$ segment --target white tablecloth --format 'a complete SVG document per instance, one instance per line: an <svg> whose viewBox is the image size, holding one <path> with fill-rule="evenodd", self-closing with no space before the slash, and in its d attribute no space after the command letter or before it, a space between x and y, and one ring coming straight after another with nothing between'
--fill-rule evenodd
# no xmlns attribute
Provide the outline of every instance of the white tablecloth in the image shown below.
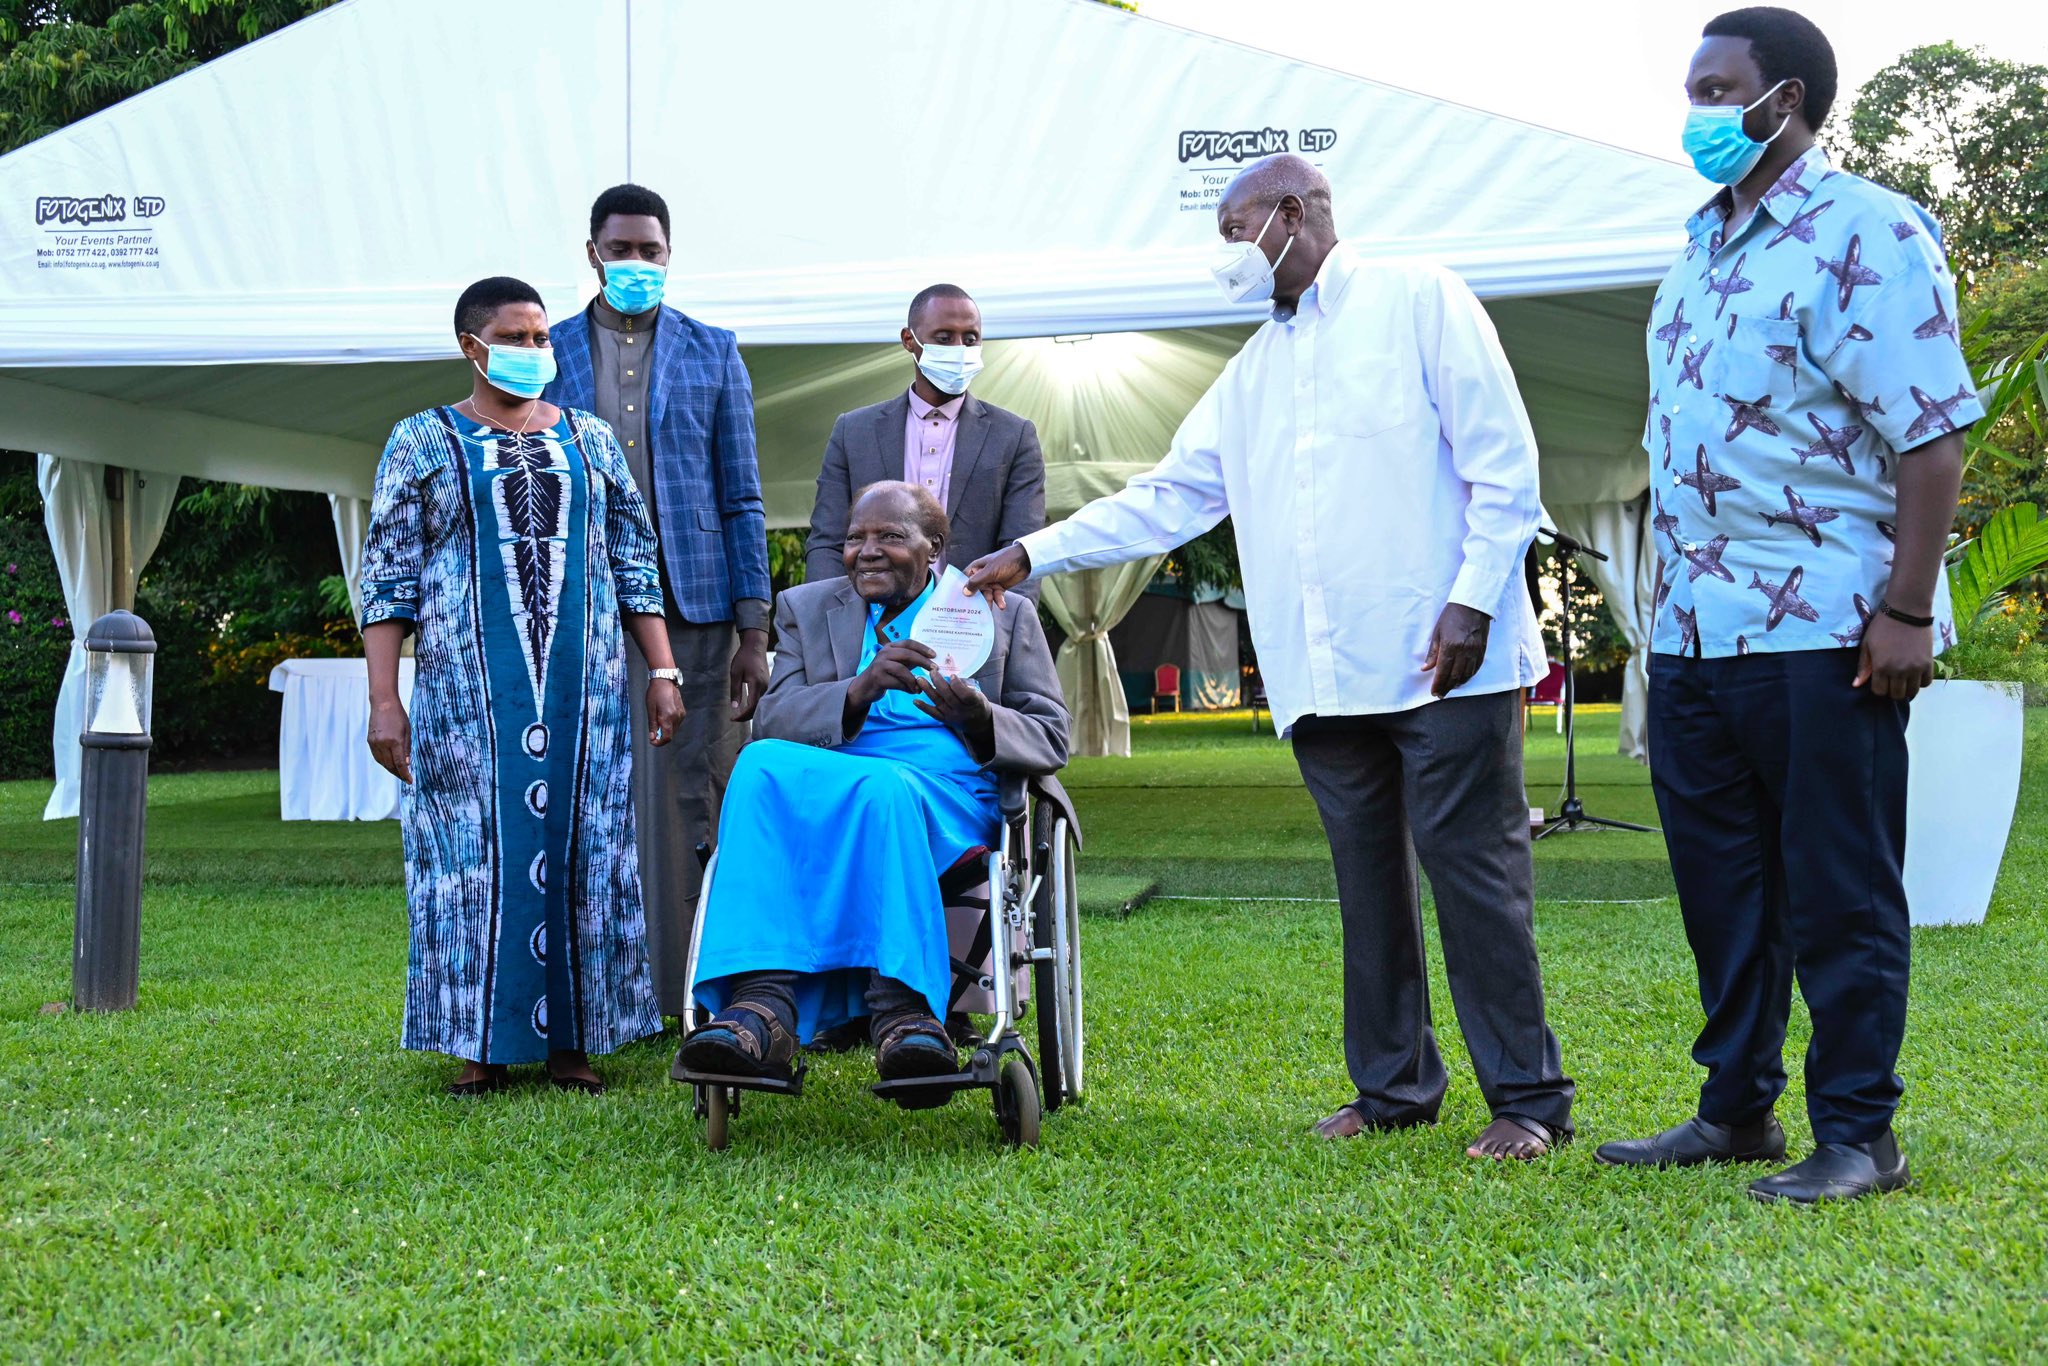
<svg viewBox="0 0 2048 1366"><path fill-rule="evenodd" d="M373 760L366 741L369 699L366 661L360 658L288 659L270 672L269 687L283 695L279 756L282 819L287 820L371 820L396 818L403 785ZM410 707L414 678L414 659L400 659L400 697Z"/></svg>

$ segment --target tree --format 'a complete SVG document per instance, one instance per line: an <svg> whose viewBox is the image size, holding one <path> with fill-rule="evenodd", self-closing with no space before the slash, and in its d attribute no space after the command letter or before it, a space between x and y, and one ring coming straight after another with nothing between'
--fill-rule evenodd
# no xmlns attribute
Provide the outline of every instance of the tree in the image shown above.
<svg viewBox="0 0 2048 1366"><path fill-rule="evenodd" d="M0 0L0 153L10 151L323 8L334 0Z"/></svg>
<svg viewBox="0 0 2048 1366"><path fill-rule="evenodd" d="M350 642L322 576L334 554L324 498L200 483L180 503L161 549L140 584L138 605L157 633L158 752L168 758L214 758L246 754L275 735L274 702L260 684L271 662L288 654L334 654ZM10 151L320 10L335 0L0 0L0 153ZM0 777L43 775L49 770L48 719L70 645L28 455L0 453L0 688L15 706L0 726Z"/></svg>
<svg viewBox="0 0 2048 1366"><path fill-rule="evenodd" d="M2048 266L2007 263L1980 272L1972 290L1961 301L1964 349L1991 416L1970 430L1960 520L1970 529L2001 507L2021 502L2048 503L2048 380Z"/></svg>
<svg viewBox="0 0 2048 1366"><path fill-rule="evenodd" d="M1960 322L1966 327L1984 317L1981 334L1984 353L1999 358L2020 354L2048 330L2048 263L2032 266L2016 263L1990 269L1979 274L1967 299L1962 303Z"/></svg>
<svg viewBox="0 0 2048 1366"><path fill-rule="evenodd" d="M1847 123L1847 146L1838 148L1844 168L1897 190L1932 209L1943 224L1947 248L1967 278L2000 261L2037 261L2048 254L2048 67L2006 61L1950 42L1915 48L1878 73L1857 92Z"/></svg>
<svg viewBox="0 0 2048 1366"><path fill-rule="evenodd" d="M1231 519L1226 518L1214 528L1170 553L1161 572L1179 580L1192 590L1235 591L1244 588L1238 550Z"/></svg>

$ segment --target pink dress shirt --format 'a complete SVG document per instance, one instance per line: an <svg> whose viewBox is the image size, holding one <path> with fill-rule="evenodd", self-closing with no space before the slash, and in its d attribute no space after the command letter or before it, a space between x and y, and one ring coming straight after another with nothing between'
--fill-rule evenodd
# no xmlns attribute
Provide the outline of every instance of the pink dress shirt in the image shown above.
<svg viewBox="0 0 2048 1366"><path fill-rule="evenodd" d="M958 424L957 420L965 398L963 393L936 407L926 403L913 389L909 394L909 405L905 431L904 480L926 487L942 506L947 506Z"/></svg>

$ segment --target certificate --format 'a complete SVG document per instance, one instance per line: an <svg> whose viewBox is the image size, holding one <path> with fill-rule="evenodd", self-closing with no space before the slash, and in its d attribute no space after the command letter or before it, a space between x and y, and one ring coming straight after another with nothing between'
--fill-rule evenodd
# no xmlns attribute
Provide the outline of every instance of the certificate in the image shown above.
<svg viewBox="0 0 2048 1366"><path fill-rule="evenodd" d="M965 593L966 576L956 568L947 565L912 626L908 637L929 646L937 657L933 670L944 676L968 679L981 669L992 653L995 634L994 612L985 596Z"/></svg>

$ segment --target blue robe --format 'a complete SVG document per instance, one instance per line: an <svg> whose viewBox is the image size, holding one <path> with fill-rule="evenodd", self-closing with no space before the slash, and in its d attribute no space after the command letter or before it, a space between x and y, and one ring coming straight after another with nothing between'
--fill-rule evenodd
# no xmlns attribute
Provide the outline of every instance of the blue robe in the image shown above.
<svg viewBox="0 0 2048 1366"><path fill-rule="evenodd" d="M716 873L705 901L695 985L697 998L716 1012L727 1004L726 978L749 971L784 970L802 973L796 993L800 1040L868 1013L863 993L874 970L922 994L934 1015L944 1018L951 993L951 966L939 877L969 852L993 846L999 834L998 780L972 756L960 734L916 706L911 695L891 689L874 704L859 734L834 751L781 740L759 740L745 747L725 793ZM902 638L937 582L885 627L878 627L881 608L872 604L859 667L867 668L882 641Z"/></svg>
<svg viewBox="0 0 2048 1366"><path fill-rule="evenodd" d="M403 620L416 628L417 673L412 703L413 775L401 812L412 935L402 1045L490 1063L534 1063L558 1048L604 1052L660 1028L647 966L630 794L629 710L620 613L662 611L650 523L608 426L570 409L553 429L516 440L443 407L398 423L379 467L363 566L363 624Z"/></svg>

